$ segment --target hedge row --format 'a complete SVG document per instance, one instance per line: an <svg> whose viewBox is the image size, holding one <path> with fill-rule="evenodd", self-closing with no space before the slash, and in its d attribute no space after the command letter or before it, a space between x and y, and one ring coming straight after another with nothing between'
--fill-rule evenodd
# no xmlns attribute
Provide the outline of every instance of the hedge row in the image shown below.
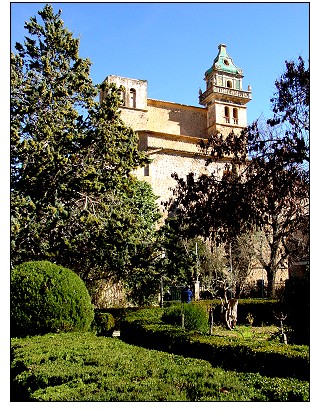
<svg viewBox="0 0 310 412"><path fill-rule="evenodd" d="M94 309L95 315L95 320L99 315L104 313L108 313L112 315L115 321L115 329L119 330L120 328L121 320L125 317L131 314L131 313L141 309L141 306L140 308L136 307L113 307L111 308L106 308L100 309L96 308Z"/></svg>
<svg viewBox="0 0 310 412"><path fill-rule="evenodd" d="M248 324L247 318L250 313L254 319L253 326L278 325L279 321L275 318L274 314L276 314L283 310L279 301L271 299L257 299L248 298L244 299L238 299L238 324ZM207 300L201 300L194 303L203 307L208 313L211 307L214 309L215 320L220 318L220 309L221 301L218 299L211 299ZM165 302L165 306L172 306L178 303L178 301L173 301L169 302Z"/></svg>
<svg viewBox="0 0 310 412"><path fill-rule="evenodd" d="M124 319L121 326L121 337L125 342L142 346L151 349L165 351L187 357L197 358L209 361L214 366L218 366L225 369L243 372L257 372L265 376L288 377L294 377L303 380L308 380L309 355L307 346L295 345L285 345L273 342L256 342L252 341L246 342L241 342L237 339L203 335L196 332L188 332L180 327L164 324L161 320L162 309L145 309L131 314Z"/></svg>
<svg viewBox="0 0 310 412"><path fill-rule="evenodd" d="M227 372L220 368L212 368L209 362L198 359L190 359L179 356L147 349L125 343L118 339L95 336L92 332L82 333L60 333L21 339L12 339L11 382L11 402L23 401L72 402L99 401L103 402L188 401L253 401L292 402L309 401L309 383L291 378L271 378L252 373Z"/></svg>
<svg viewBox="0 0 310 412"><path fill-rule="evenodd" d="M277 320L274 316L274 312L276 314L283 310L279 301L270 299L246 299L238 299L238 324L248 324L247 316L250 314L254 317L253 326L275 325L279 324ZM215 318L219 318L220 314L220 300L216 299L212 300L203 300L194 303L204 307L207 312L211 307L215 309Z"/></svg>

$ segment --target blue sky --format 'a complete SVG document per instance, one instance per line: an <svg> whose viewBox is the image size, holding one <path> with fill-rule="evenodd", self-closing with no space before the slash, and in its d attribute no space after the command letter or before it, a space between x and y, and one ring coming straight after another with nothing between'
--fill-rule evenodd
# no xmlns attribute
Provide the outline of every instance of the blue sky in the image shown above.
<svg viewBox="0 0 310 412"><path fill-rule="evenodd" d="M284 72L285 60L296 60L300 54L308 61L309 55L309 3L303 3L191 3L103 3L52 3L55 12L62 8L62 18L66 26L76 37L80 37L80 56L89 57L93 64L91 72L92 80L96 83L102 82L107 75L112 74L139 79L148 80L148 97L191 105L198 106L198 88L204 89L204 72L211 67L220 43L226 43L228 53L233 59L235 64L243 69L244 74L243 85L244 90L251 83L253 99L248 105L248 122L253 121L263 113L265 117L270 116L270 99L274 91L274 82ZM11 3L11 39L12 51L16 41L22 42L27 33L23 28L24 22L43 8L45 3Z"/></svg>

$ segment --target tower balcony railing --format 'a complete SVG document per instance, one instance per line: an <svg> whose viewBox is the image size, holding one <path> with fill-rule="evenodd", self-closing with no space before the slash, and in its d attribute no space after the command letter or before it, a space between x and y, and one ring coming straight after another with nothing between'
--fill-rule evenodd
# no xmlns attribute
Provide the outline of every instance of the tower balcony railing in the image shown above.
<svg viewBox="0 0 310 412"><path fill-rule="evenodd" d="M251 91L245 91L219 86L214 85L210 87L203 93L199 95L199 103L203 105L208 96L212 93L218 94L221 95L225 95L228 97L240 99L244 104L252 99L252 95Z"/></svg>
<svg viewBox="0 0 310 412"><path fill-rule="evenodd" d="M231 120L230 117L226 116L223 118L225 118L225 122L228 123L230 123ZM238 125L238 118L232 118L233 124Z"/></svg>

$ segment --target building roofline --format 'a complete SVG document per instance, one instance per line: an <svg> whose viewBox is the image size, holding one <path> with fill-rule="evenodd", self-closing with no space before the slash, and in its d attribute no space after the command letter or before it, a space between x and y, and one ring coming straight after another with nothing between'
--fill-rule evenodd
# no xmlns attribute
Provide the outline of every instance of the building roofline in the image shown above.
<svg viewBox="0 0 310 412"><path fill-rule="evenodd" d="M195 140L198 142L202 140L208 140L200 137L187 135L175 134L170 134L168 133L155 131L151 130L145 130L147 129L143 130L137 130L136 133L146 133L150 135L154 135L162 137L166 137L170 139L179 140L184 139L191 140Z"/></svg>
<svg viewBox="0 0 310 412"><path fill-rule="evenodd" d="M197 106L188 105L180 103L173 102L156 99L151 98L147 98L147 102L149 103L155 102L153 103L157 102L160 104L166 104L174 106L179 106L185 108L191 109L195 109L199 111L205 111L205 108L204 108Z"/></svg>

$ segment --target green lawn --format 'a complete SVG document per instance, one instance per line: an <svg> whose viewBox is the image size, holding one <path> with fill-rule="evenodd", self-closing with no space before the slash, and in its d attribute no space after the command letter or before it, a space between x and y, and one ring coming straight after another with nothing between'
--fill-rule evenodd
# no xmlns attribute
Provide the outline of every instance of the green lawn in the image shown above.
<svg viewBox="0 0 310 412"><path fill-rule="evenodd" d="M255 341L263 341L272 340L279 330L279 328L273 325L269 326L265 326L259 327L257 326L253 327L245 325L237 325L233 330L229 330L222 326L213 326L213 336L220 336L230 338L236 338L240 340L240 341L244 340L248 340L255 339ZM277 336L276 340L279 341L279 339Z"/></svg>
<svg viewBox="0 0 310 412"><path fill-rule="evenodd" d="M116 338L97 337L91 333L60 333L21 339L12 339L12 391L11 400L72 401L304 401L309 400L309 383L295 379L269 378L253 373L238 373L212 367L207 361L179 356L153 350L150 350L127 344Z"/></svg>

